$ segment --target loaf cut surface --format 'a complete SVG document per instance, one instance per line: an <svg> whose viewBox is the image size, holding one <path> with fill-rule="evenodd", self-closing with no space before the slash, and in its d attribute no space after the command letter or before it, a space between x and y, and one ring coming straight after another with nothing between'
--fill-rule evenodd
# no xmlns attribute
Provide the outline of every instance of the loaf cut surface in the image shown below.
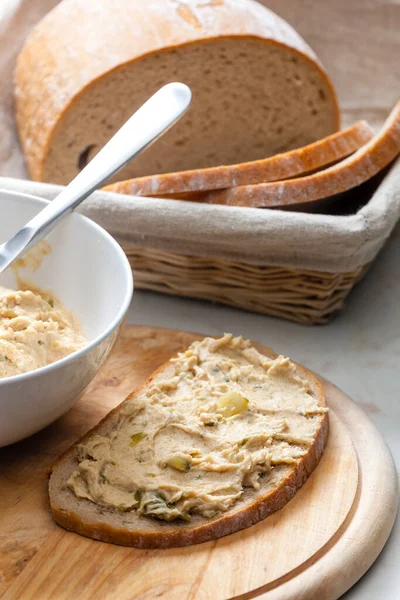
<svg viewBox="0 0 400 600"><path fill-rule="evenodd" d="M130 195L195 199L201 200L203 192L220 189L282 180L303 175L330 165L352 154L371 139L375 133L366 121L359 121L348 128L301 148L256 161L228 166L221 166L203 169L149 176L115 183L104 187L105 191Z"/></svg>
<svg viewBox="0 0 400 600"><path fill-rule="evenodd" d="M282 19L253 0L224 0L220 2L154 0L63 0L33 30L19 56L15 74L16 115L21 141L30 175L35 180L66 184L74 177L142 103L164 84L178 80L190 86L193 93L192 105L184 117L163 137L134 160L117 177L117 181L150 174L238 163L266 157L311 143L339 130L339 111L336 97L330 81L315 55L301 37Z"/></svg>
<svg viewBox="0 0 400 600"><path fill-rule="evenodd" d="M55 520L65 528L96 539L141 548L163 548L188 545L219 538L251 525L284 506L303 484L316 466L324 450L328 433L328 418L323 388L311 373L283 357L228 334L218 339L207 338L192 345L169 361L60 458L53 468L49 483L50 504Z"/></svg>

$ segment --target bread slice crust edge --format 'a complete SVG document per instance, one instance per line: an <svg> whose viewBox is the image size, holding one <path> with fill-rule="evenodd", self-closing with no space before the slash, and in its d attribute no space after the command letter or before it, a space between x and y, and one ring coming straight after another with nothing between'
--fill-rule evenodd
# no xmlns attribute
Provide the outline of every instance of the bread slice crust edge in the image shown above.
<svg viewBox="0 0 400 600"><path fill-rule="evenodd" d="M398 101L387 118L381 129L375 136L352 155L330 167L307 176L294 179L289 179L279 182L264 183L221 190L210 191L204 195L204 203L259 208L277 208L294 205L309 204L345 192L358 186L372 178L396 159L400 152L400 101Z"/></svg>
<svg viewBox="0 0 400 600"><path fill-rule="evenodd" d="M307 175L311 172L325 168L338 161L346 158L372 139L374 132L365 120L359 120L349 127L308 145L263 159L230 165L141 177L112 184L105 186L102 190L117 193L149 197L196 200L201 201L207 192L213 190L282 180Z"/></svg>

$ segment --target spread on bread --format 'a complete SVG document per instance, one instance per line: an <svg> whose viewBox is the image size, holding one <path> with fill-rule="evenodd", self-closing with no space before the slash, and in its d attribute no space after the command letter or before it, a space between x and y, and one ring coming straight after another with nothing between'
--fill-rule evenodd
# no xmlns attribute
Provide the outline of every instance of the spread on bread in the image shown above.
<svg viewBox="0 0 400 600"><path fill-rule="evenodd" d="M76 468L69 478L67 485L78 498L86 499L103 507L124 512L136 510L137 514L168 521L176 519L190 520L193 514L211 518L230 509L242 496L246 489L259 490L262 478L268 478L275 466L282 464L293 465L306 454L313 443L325 408L321 407L307 380L300 376L293 362L282 356L272 359L262 354L243 338L226 334L219 339L206 338L200 342L196 342L170 362L168 371L159 371L149 385L143 387L122 406L116 426L105 435L94 434L77 446Z"/></svg>

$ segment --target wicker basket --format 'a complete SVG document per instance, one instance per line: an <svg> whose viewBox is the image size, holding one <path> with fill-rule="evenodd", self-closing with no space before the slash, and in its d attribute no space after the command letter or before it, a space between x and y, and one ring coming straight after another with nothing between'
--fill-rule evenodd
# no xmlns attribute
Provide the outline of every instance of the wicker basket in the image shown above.
<svg viewBox="0 0 400 600"><path fill-rule="evenodd" d="M264 252L264 260L256 264L228 256L205 256L179 252L169 248L157 248L120 240L134 272L136 287L173 295L207 300L310 325L328 323L343 307L347 296L363 276L390 234L400 215L400 159L369 181L348 193L335 198L335 207L339 214L348 216L332 216L336 228L329 238L319 233L321 261L328 268L318 270L312 265L284 266L283 261L271 252ZM319 219L311 217L306 227L294 226L301 233L296 248L299 263L306 263L307 253L306 237L310 238L313 227L318 228ZM288 215L279 215L275 218L288 226ZM270 228L273 217L271 212L265 220ZM336 260L339 255L346 259L339 264ZM216 225L216 229L223 239L220 226ZM231 226L236 233L237 221ZM291 213L292 226L296 216ZM286 250L286 240L282 247Z"/></svg>
<svg viewBox="0 0 400 600"><path fill-rule="evenodd" d="M207 300L310 325L327 323L343 306L347 296L375 258L400 217L400 158L389 170L381 174L371 187L359 186L352 196L352 203L345 201L349 215L306 215L299 213L237 209L156 199L147 200L99 191L83 204L81 212L107 229L124 248L134 272L136 288L174 295ZM0 178L0 188L52 199L60 192L60 186L15 179Z"/></svg>
<svg viewBox="0 0 400 600"><path fill-rule="evenodd" d="M304 270L297 270L267 266L258 266L216 259L180 255L143 248L125 246L124 249L134 270L136 287L168 294L208 300L294 321L303 324L325 324L343 307L345 299L354 286L366 272L366 266L351 272L336 274Z"/></svg>

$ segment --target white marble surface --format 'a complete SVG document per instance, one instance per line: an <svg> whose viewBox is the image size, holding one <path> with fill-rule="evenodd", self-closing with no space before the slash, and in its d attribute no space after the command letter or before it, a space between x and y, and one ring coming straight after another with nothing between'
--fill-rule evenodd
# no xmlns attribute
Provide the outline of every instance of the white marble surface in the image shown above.
<svg viewBox="0 0 400 600"><path fill-rule="evenodd" d="M399 470L400 464L400 396L399 392L400 376L400 225L395 232L366 277L353 292L343 313L330 325L318 327L307 327L263 316L199 301L187 300L140 291L135 292L128 318L128 323L152 325L199 332L214 335L227 331L257 340L294 359L327 378L351 396L372 418L388 443ZM345 596L346 600L398 600L400 596L400 571L398 564L400 553L400 519L398 519L389 541L377 561L367 573Z"/></svg>

